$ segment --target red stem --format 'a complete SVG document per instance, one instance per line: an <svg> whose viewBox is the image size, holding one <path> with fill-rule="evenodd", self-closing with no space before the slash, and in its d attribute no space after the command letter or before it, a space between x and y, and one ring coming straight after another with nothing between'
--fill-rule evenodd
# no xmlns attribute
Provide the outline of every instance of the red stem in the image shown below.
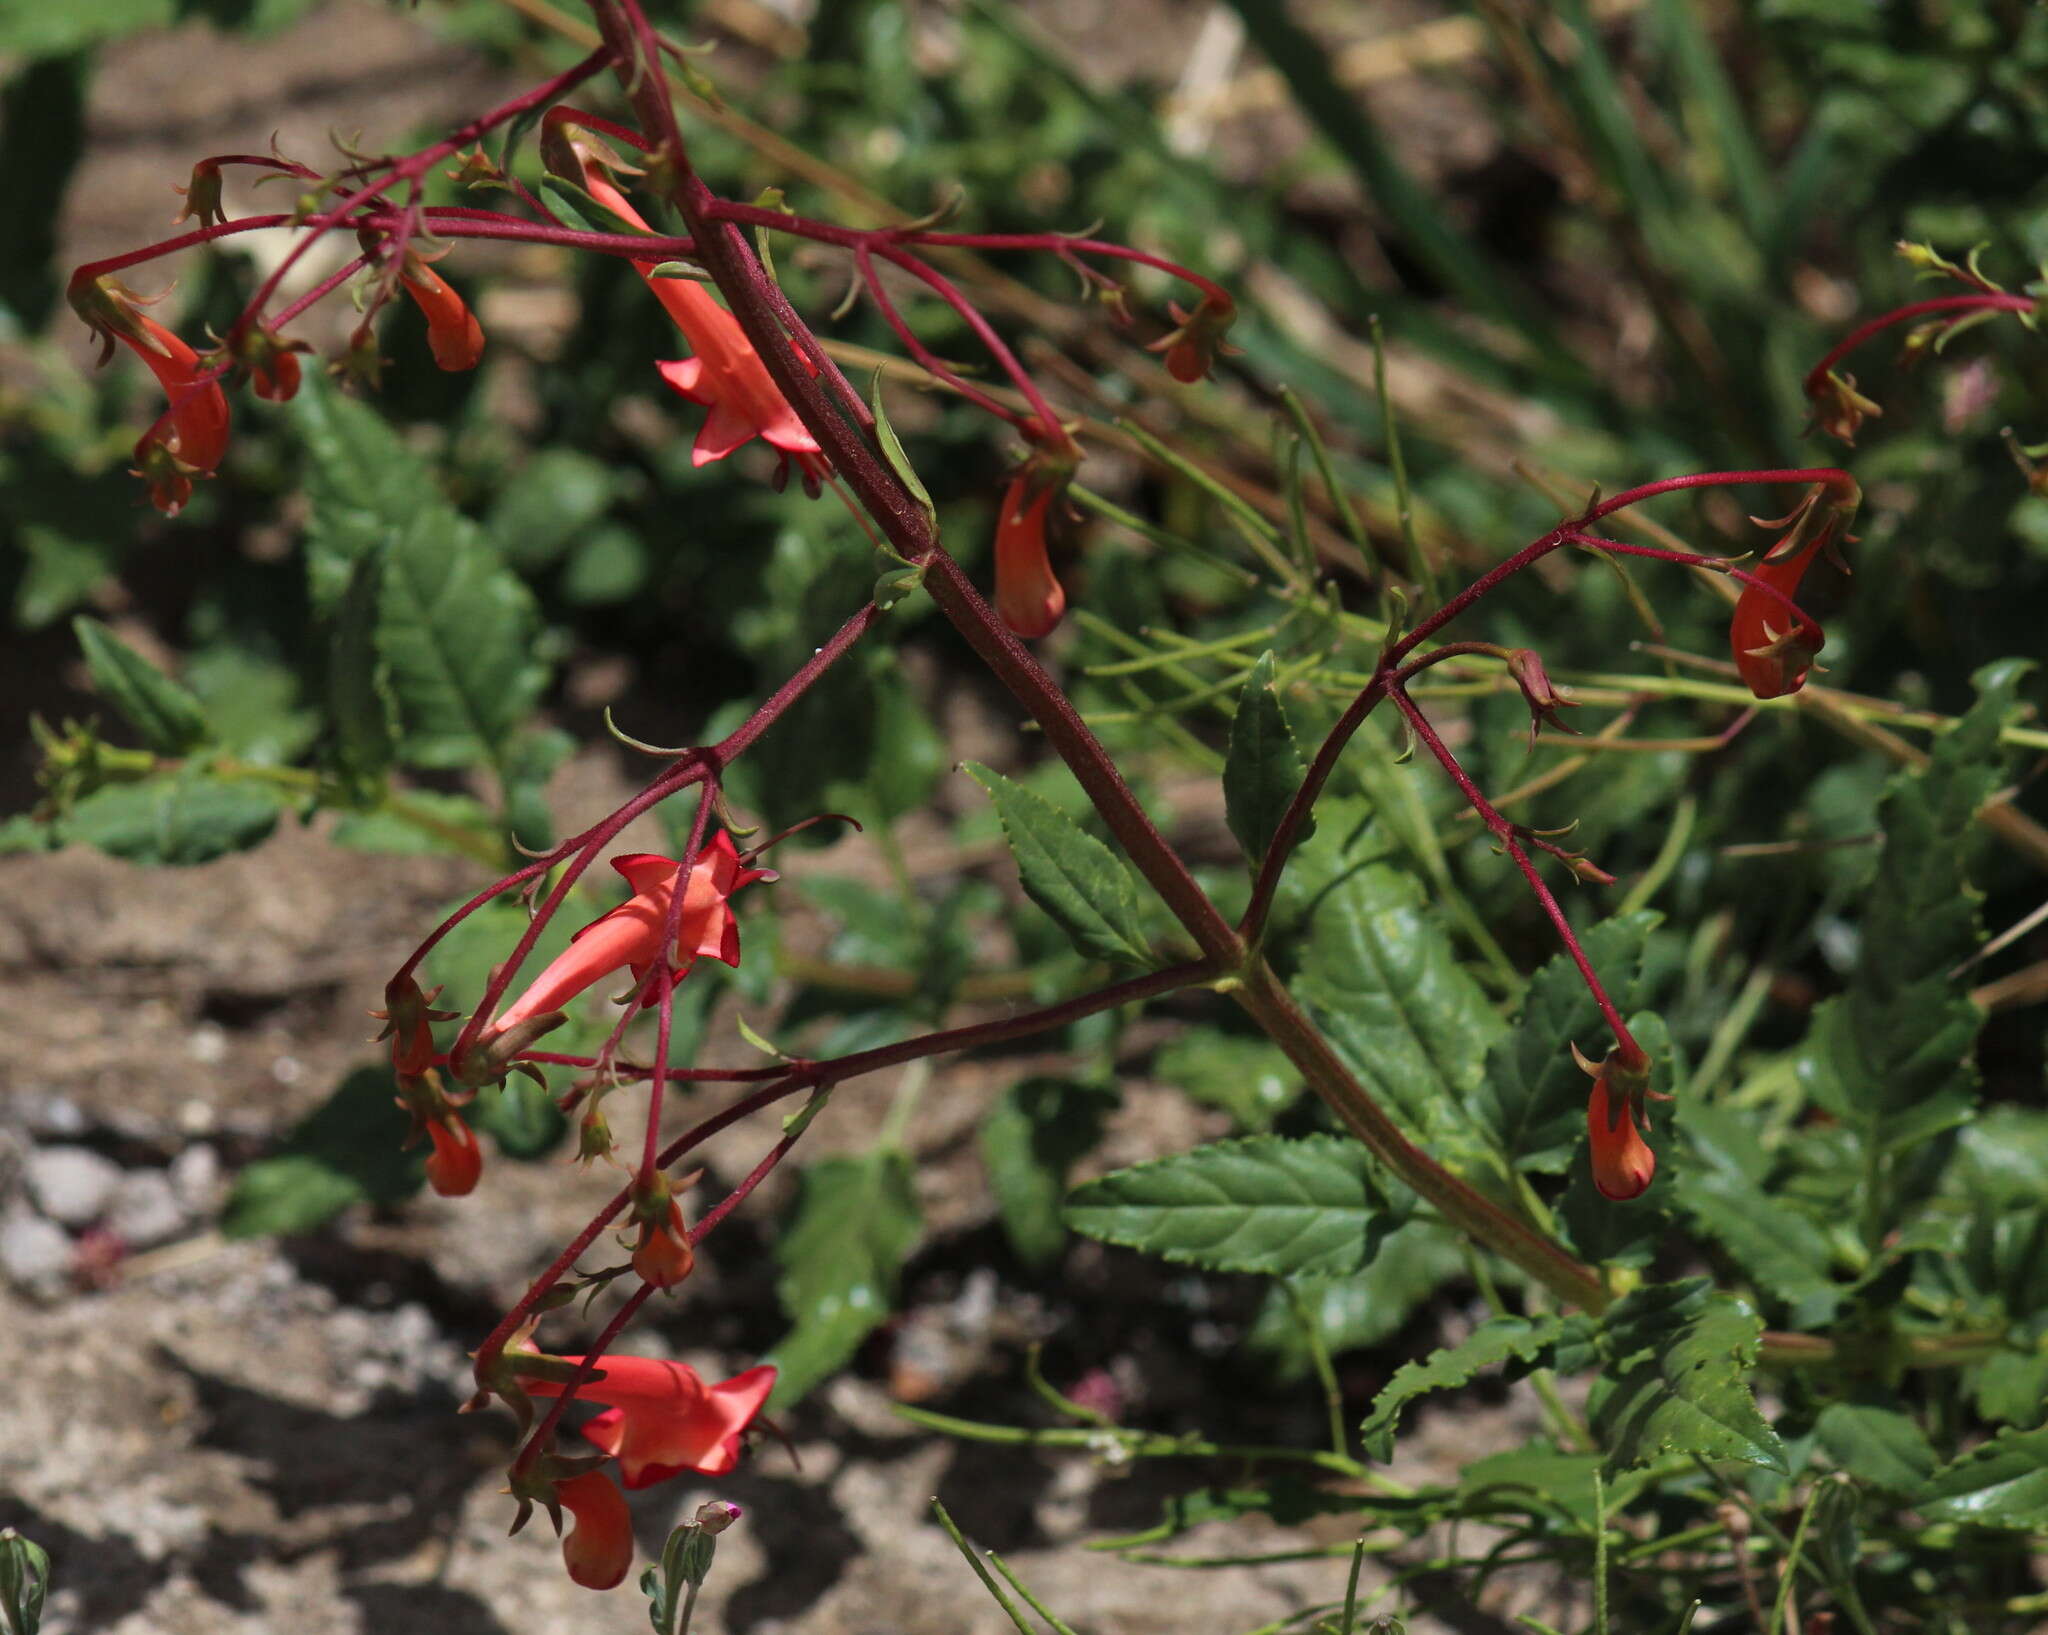
<svg viewBox="0 0 2048 1635"><path fill-rule="evenodd" d="M655 987L657 1011L657 1041L650 1075L643 1154L636 1186L642 1190L652 1187L657 1168L660 1120L669 1061L675 991L673 959L692 871L703 844L717 782L708 776L701 785L692 824L678 863L675 881L666 910L655 960Z"/></svg>
<svg viewBox="0 0 2048 1635"><path fill-rule="evenodd" d="M1400 687L1389 688L1388 696L1524 876L1573 961L1618 1045L1630 1051L1638 1048L1599 979L1563 911L1523 847L1518 827L1496 810L1477 787L1423 713Z"/></svg>
<svg viewBox="0 0 2048 1635"><path fill-rule="evenodd" d="M1810 397L1822 388L1835 365L1865 341L1888 328L1922 317L1942 313L1964 314L1975 311L2034 312L2038 303L2029 297L2004 293L1984 293L1935 298L1906 305L1866 321L1852 330L1823 356L1805 378L1802 389Z"/></svg>

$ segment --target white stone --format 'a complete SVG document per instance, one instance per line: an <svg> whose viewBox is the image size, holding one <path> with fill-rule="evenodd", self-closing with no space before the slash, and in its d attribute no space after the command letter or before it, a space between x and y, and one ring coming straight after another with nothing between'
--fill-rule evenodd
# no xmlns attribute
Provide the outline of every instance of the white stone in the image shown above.
<svg viewBox="0 0 2048 1635"><path fill-rule="evenodd" d="M0 1269L9 1281L28 1294L51 1296L61 1292L66 1283L74 1252L70 1238L59 1226L24 1209L16 1209L0 1219Z"/></svg>
<svg viewBox="0 0 2048 1635"><path fill-rule="evenodd" d="M128 1175L115 1192L105 1223L132 1251L150 1248L181 1235L188 1224L188 1216L169 1175L159 1170L139 1170Z"/></svg>
<svg viewBox="0 0 2048 1635"><path fill-rule="evenodd" d="M23 1177L31 1198L44 1215L65 1226L79 1229L103 1214L124 1178L122 1169L110 1160L84 1147L52 1146L31 1153L23 1167Z"/></svg>

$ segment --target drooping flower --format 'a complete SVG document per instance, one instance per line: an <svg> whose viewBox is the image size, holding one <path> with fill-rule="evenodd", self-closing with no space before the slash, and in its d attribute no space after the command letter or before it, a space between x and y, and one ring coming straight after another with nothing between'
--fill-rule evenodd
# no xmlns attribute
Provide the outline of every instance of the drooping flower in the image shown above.
<svg viewBox="0 0 2048 1635"><path fill-rule="evenodd" d="M460 1013L432 1008L432 1002L442 990L423 991L412 976L402 976L386 984L386 1008L369 1014L387 1024L377 1038L390 1040L394 1072L402 1079L419 1076L432 1066L436 1055L432 1031L433 1022L451 1019Z"/></svg>
<svg viewBox="0 0 2048 1635"><path fill-rule="evenodd" d="M425 1163L426 1177L431 1188L441 1196L456 1197L468 1195L478 1183L482 1166L482 1155L474 1132L457 1112L450 1109L438 1118L427 1121L424 1127L433 1147Z"/></svg>
<svg viewBox="0 0 2048 1635"><path fill-rule="evenodd" d="M661 952L662 937L680 868L678 861L647 853L613 859L613 866L634 889L631 898L576 933L569 947L546 967L520 997L496 1016L485 1037L502 1034L522 1021L562 1010L576 995L621 969L630 969L636 979L643 978ZM728 902L733 893L754 881L774 878L772 871L744 867L729 835L721 830L702 848L691 869L670 960L678 979L703 955L737 967L740 956L738 928Z"/></svg>
<svg viewBox="0 0 2048 1635"><path fill-rule="evenodd" d="M1233 355L1239 350L1223 340L1236 318L1235 302L1223 291L1209 291L1191 314L1175 303L1168 309L1179 327L1146 348L1164 354L1164 364L1172 378L1183 383L1194 383L1207 377L1219 355Z"/></svg>
<svg viewBox="0 0 2048 1635"><path fill-rule="evenodd" d="M630 1514L622 1491L600 1470L589 1470L553 1482L554 1500L573 1514L575 1524L562 1541L563 1556L570 1578L582 1587L607 1590L624 1581L635 1555Z"/></svg>
<svg viewBox="0 0 2048 1635"><path fill-rule="evenodd" d="M660 260L635 261L634 266L690 345L692 357L656 364L662 379L674 392L710 411L694 442L691 462L697 467L724 458L757 435L796 465L812 490L832 472L829 461L782 394L736 318L696 279L657 274ZM617 158L574 123L572 109L550 111L543 151L552 163L576 171L568 177L620 220L647 233L653 231L602 169ZM801 363L814 376L817 370L807 357Z"/></svg>
<svg viewBox="0 0 2048 1635"><path fill-rule="evenodd" d="M1642 1104L1649 1084L1649 1059L1632 1040L1615 1046L1597 1068L1578 1058L1595 1079L1588 1101L1588 1130L1592 1173L1598 1190L1609 1199L1624 1201L1639 1197L1652 1184L1657 1160L1638 1127L1639 1118L1646 1124Z"/></svg>
<svg viewBox="0 0 2048 1635"><path fill-rule="evenodd" d="M686 1280L694 1266L694 1249L680 1203L674 1198L667 1175L657 1172L648 1186L636 1187L632 1213L639 1224L639 1238L631 1257L632 1268L644 1282L666 1290Z"/></svg>
<svg viewBox="0 0 2048 1635"><path fill-rule="evenodd" d="M688 1470L713 1477L729 1473L738 1462L743 1434L760 1412L774 1386L777 1369L763 1364L715 1385L708 1385L688 1364L608 1353L599 1360L602 1376L579 1387L577 1398L607 1404L607 1410L582 1425L581 1434L593 1445L617 1458L625 1487L638 1490ZM560 1396L560 1382L534 1377L522 1381L532 1396ZM579 1365L583 1359L571 1356L560 1360Z"/></svg>
<svg viewBox="0 0 2048 1635"><path fill-rule="evenodd" d="M169 399L167 410L135 445L136 472L149 483L152 503L167 516L175 516L190 499L192 477L212 475L226 453L231 419L225 394L193 347L140 310L141 299L110 276L74 283L68 294L75 309L102 342L104 363L116 339L133 351L156 377Z"/></svg>
<svg viewBox="0 0 2048 1635"><path fill-rule="evenodd" d="M1818 552L1833 553L1860 501L1860 489L1845 477L1831 483L1816 486L1788 516L1776 520L1752 519L1760 525L1788 529L1752 572L1757 583L1745 583L1731 622L1730 645L1739 674L1756 697L1769 700L1800 689L1826 637L1818 623L1790 603Z"/></svg>
<svg viewBox="0 0 2048 1635"><path fill-rule="evenodd" d="M463 372L477 367L486 341L479 322L458 293L418 256L408 252L399 281L418 307L427 324L429 344L438 367L447 372Z"/></svg>
<svg viewBox="0 0 2048 1635"><path fill-rule="evenodd" d="M1866 419L1880 417L1883 411L1879 405L1856 389L1854 376L1830 370L1806 381L1805 388L1812 409L1811 425L1853 447L1856 434Z"/></svg>
<svg viewBox="0 0 2048 1635"><path fill-rule="evenodd" d="M997 608L1006 625L1021 639L1037 639L1050 633L1060 622L1066 603L1065 593L1050 565L1045 537L1049 509L1059 488L1055 482L1035 481L1029 470L1018 473L1008 484L998 518L995 549Z"/></svg>

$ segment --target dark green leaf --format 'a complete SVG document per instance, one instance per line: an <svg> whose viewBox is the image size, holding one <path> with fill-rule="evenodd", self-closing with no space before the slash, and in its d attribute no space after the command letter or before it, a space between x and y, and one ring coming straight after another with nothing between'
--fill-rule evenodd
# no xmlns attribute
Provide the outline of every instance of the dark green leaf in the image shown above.
<svg viewBox="0 0 2048 1635"><path fill-rule="evenodd" d="M1233 721L1222 780L1228 823L1255 872L1262 862L1288 806L1307 774L1291 729L1274 690L1275 656L1269 651L1261 655L1247 677ZM1307 840L1313 833L1312 819L1299 829L1296 842Z"/></svg>
<svg viewBox="0 0 2048 1635"><path fill-rule="evenodd" d="M1295 1302L1298 1298L1330 1354L1372 1347L1400 1329L1444 1283L1467 1273L1467 1264L1456 1235L1430 1222L1414 1221L1391 1232L1363 1274L1340 1279L1297 1279L1288 1287L1274 1284L1247 1337L1248 1348L1268 1359L1277 1377L1284 1382L1298 1381L1310 1371L1311 1357Z"/></svg>
<svg viewBox="0 0 2048 1635"><path fill-rule="evenodd" d="M1563 1170L1583 1133L1589 1080L1570 1052L1574 1042L1595 1062L1605 1055L1608 1043L1599 1010L1570 956L1561 952L1546 962L1530 983L1517 1027L1490 1052L1476 1105L1503 1149L1523 1168L1554 1173ZM1617 1007L1625 1016L1640 1005L1639 977L1645 944L1660 916L1644 912L1603 921L1581 935L1582 947Z"/></svg>
<svg viewBox="0 0 2048 1635"><path fill-rule="evenodd" d="M1364 1269L1395 1219L1384 1194L1371 1172L1372 1159L1365 1146L1347 1137L1314 1136L1296 1140L1261 1136L1203 1146L1194 1151L1121 1170L1075 1189L1065 1213L1068 1226L1088 1236L1214 1270L1320 1277L1344 1276Z"/></svg>
<svg viewBox="0 0 2048 1635"><path fill-rule="evenodd" d="M1915 1505L1927 1519L2030 1531L2048 1525L2048 1427L2029 1429L2008 1428L1935 1472L1920 1491Z"/></svg>
<svg viewBox="0 0 2048 1635"><path fill-rule="evenodd" d="M1728 1155L1739 1149L1745 1132L1727 1129L1743 1116L1728 1107L1680 1102L1677 1123L1690 1138L1690 1162L1682 1166L1673 1183L1677 1204L1699 1230L1719 1243L1762 1290L1787 1303L1794 1327L1817 1328L1829 1322L1847 1291L1831 1277L1833 1249L1822 1227L1791 1203L1768 1192Z"/></svg>
<svg viewBox="0 0 2048 1635"><path fill-rule="evenodd" d="M575 751L576 742L569 734L557 728L540 728L514 737L503 756L501 774L506 826L521 845L535 851L553 844L556 829L547 796L550 779Z"/></svg>
<svg viewBox="0 0 2048 1635"><path fill-rule="evenodd" d="M609 506L617 482L610 467L573 449L555 447L536 451L518 466L499 489L484 522L485 537L502 559L526 574L551 563L597 522Z"/></svg>
<svg viewBox="0 0 2048 1635"><path fill-rule="evenodd" d="M906 1156L888 1148L858 1156L833 1156L803 1170L795 1216L776 1247L778 1296L794 1324L767 1359L781 1370L771 1403L786 1409L846 1363L867 1335L890 1315L902 1261L917 1237L922 1223Z"/></svg>
<svg viewBox="0 0 2048 1635"><path fill-rule="evenodd" d="M1978 945L1977 893L1968 880L1976 813L2003 779L2005 759L1999 735L2016 708L2016 689L2028 666L2010 660L1978 672L1978 703L1935 743L1925 768L1895 777L1878 811L1884 839L1862 929L1858 963L1848 990L1819 1007L1799 1062L1800 1075L1821 1105L1887 1156L1964 1120L1974 1104L1976 1076L1970 1054L1983 1017L1951 970Z"/></svg>
<svg viewBox="0 0 2048 1635"><path fill-rule="evenodd" d="M221 1231L232 1238L311 1231L356 1201L392 1203L412 1196L424 1182L423 1148L406 1149L407 1118L395 1103L389 1070L378 1066L353 1071L323 1104L293 1129L278 1154L252 1163L239 1174L223 1211Z"/></svg>
<svg viewBox="0 0 2048 1635"><path fill-rule="evenodd" d="M1276 1045L1264 1038L1223 1032L1211 1027L1195 1027L1178 1036L1154 1059L1152 1076L1203 1103L1225 1109L1247 1132L1262 1132L1302 1093L1302 1077Z"/></svg>
<svg viewBox="0 0 2048 1635"><path fill-rule="evenodd" d="M1763 1327L1753 1310L1731 1296L1709 1292L1704 1279L1669 1285L1649 1285L1632 1292L1610 1310L1602 1327L1612 1361L1607 1386L1591 1403L1590 1425L1607 1451L1607 1470L1618 1472L1673 1452L1696 1454L1710 1460L1737 1460L1788 1473L1784 1445L1758 1412L1747 1381Z"/></svg>
<svg viewBox="0 0 2048 1635"><path fill-rule="evenodd" d="M1504 1032L1485 995L1459 962L1447 933L1415 877L1387 864L1373 864L1340 877L1324 894L1314 913L1310 942L1297 990L1346 1063L1377 1098L1397 1112L1409 1131L1452 1144L1451 1150L1469 1159L1482 1145L1465 1104L1481 1081L1488 1046Z"/></svg>
<svg viewBox="0 0 2048 1635"><path fill-rule="evenodd" d="M1072 1165L1094 1147L1116 1098L1113 1092L1054 1078L1034 1078L1009 1088L982 1122L979 1137L982 1158L1006 1234L1022 1261L1040 1267L1055 1259L1067 1240L1061 1212L1067 1174Z"/></svg>
<svg viewBox="0 0 2048 1635"><path fill-rule="evenodd" d="M1439 1349L1424 1360L1403 1365L1381 1390L1360 1429L1361 1444L1368 1457L1381 1461L1390 1460L1399 1416L1407 1403L1424 1394L1469 1383L1479 1372L1513 1359L1525 1363L1533 1361L1558 1337L1560 1320L1548 1316L1535 1320L1503 1315L1487 1321L1456 1345Z"/></svg>
<svg viewBox="0 0 2048 1635"><path fill-rule="evenodd" d="M1148 940L1143 932L1137 885L1128 868L1115 854L1043 798L980 764L966 762L962 768L990 794L1015 860L1024 891L1060 925L1081 952L1090 957L1139 964L1149 963Z"/></svg>
<svg viewBox="0 0 2048 1635"><path fill-rule="evenodd" d="M559 1143L568 1125L549 1090L522 1073L513 1073L501 1086L485 1088L465 1113L472 1126L493 1136L500 1150L514 1159L533 1159L546 1155Z"/></svg>
<svg viewBox="0 0 2048 1635"><path fill-rule="evenodd" d="M252 782L223 780L194 767L175 774L104 786L77 804L64 820L65 839L88 844L128 861L160 865L195 865L260 844L274 828L282 803L273 789Z"/></svg>
<svg viewBox="0 0 2048 1635"><path fill-rule="evenodd" d="M346 585L335 609L329 651L328 685L329 713L334 726L334 767L345 781L366 792L381 784L393 761L396 745L395 713L377 637L385 552L381 544L365 552L351 565Z"/></svg>
<svg viewBox="0 0 2048 1635"><path fill-rule="evenodd" d="M1917 1423L1909 1415L1880 1406L1837 1403L1824 1410L1815 1425L1820 1444L1835 1464L1855 1478L1909 1499L1918 1494L1932 1475L1937 1462L1933 1448Z"/></svg>
<svg viewBox="0 0 2048 1635"><path fill-rule="evenodd" d="M166 757L184 757L207 742L210 735L205 713L198 699L119 639L100 621L82 616L73 620L73 628L97 690L134 729L148 748Z"/></svg>
<svg viewBox="0 0 2048 1635"><path fill-rule="evenodd" d="M311 505L306 544L309 583L316 612L327 614L345 593L355 562L390 541L413 517L454 515L429 469L372 407L343 395L316 370L309 371L289 410L308 455L304 484Z"/></svg>

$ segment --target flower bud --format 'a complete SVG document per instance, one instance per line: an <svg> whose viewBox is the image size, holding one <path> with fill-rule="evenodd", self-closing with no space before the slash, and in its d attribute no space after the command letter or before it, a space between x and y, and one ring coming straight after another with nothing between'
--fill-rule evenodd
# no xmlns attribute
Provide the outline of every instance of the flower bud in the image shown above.
<svg viewBox="0 0 2048 1635"><path fill-rule="evenodd" d="M428 1183L437 1194L450 1197L465 1196L475 1188L480 1177L482 1156L475 1134L457 1112L452 1110L425 1125L433 1149L426 1161L425 1170Z"/></svg>

